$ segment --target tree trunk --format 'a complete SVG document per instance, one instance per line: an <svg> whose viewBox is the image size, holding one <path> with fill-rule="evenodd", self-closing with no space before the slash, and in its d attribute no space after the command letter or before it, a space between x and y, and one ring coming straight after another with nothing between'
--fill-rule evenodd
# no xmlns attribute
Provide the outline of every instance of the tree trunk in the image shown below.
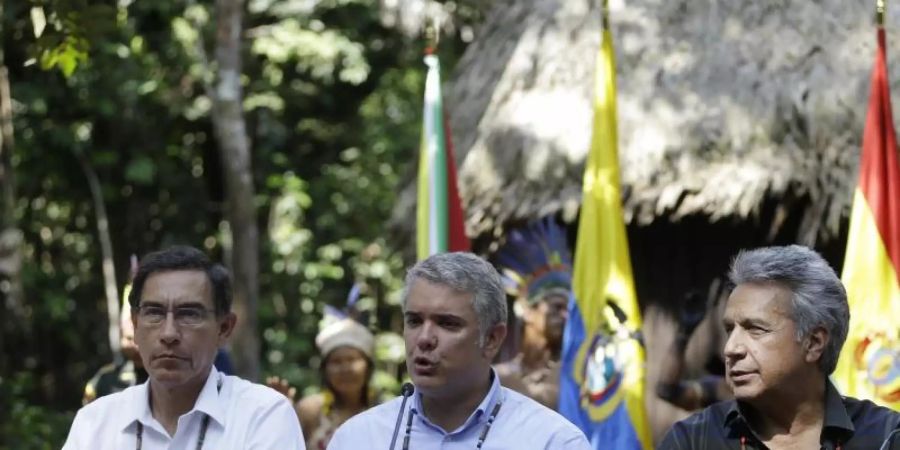
<svg viewBox="0 0 900 450"><path fill-rule="evenodd" d="M120 300L115 273L114 258L109 230L109 223L100 183L96 173L85 155L79 152L75 155L78 160L89 186L94 207L102 259L102 268L108 315L108 336L111 352L115 359L119 357L120 339Z"/></svg>
<svg viewBox="0 0 900 450"><path fill-rule="evenodd" d="M15 181L12 163L12 154L14 147L14 138L12 118L10 84L2 48L0 48L0 311L5 318L0 323L0 351L3 355L0 359L0 374L7 365L7 345L14 346L17 340L15 336L22 337L30 335L30 322L26 316L24 293L21 277L21 270L23 257L22 248L23 235L17 226L15 215ZM0 0L0 18L3 18L3 4ZM0 35L3 35L2 23L0 25ZM11 338L11 342L6 342L6 338Z"/></svg>
<svg viewBox="0 0 900 450"><path fill-rule="evenodd" d="M226 186L226 215L232 234L233 247L230 265L233 274L234 310L238 317L238 325L233 339L234 361L237 372L242 376L251 380L259 379L260 346L257 329L258 269L258 238L249 142L242 108L241 67L241 45L243 0L216 0L217 19L215 57L217 71L213 95L212 119L219 147Z"/></svg>

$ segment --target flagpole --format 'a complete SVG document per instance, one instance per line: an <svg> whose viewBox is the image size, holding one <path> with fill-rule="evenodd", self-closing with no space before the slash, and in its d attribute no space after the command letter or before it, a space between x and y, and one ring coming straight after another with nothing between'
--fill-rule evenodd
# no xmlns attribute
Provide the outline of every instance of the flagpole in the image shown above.
<svg viewBox="0 0 900 450"><path fill-rule="evenodd" d="M602 0L601 13L601 22L603 30L609 29L609 7L608 0ZM876 0L883 3L884 0ZM883 10L883 5L882 8Z"/></svg>
<svg viewBox="0 0 900 450"><path fill-rule="evenodd" d="M884 23L885 0L876 0L876 23L878 27L883 27ZM606 0L604 0L605 4Z"/></svg>
<svg viewBox="0 0 900 450"><path fill-rule="evenodd" d="M439 19L436 17L432 17L430 21L426 24L425 33L425 40L426 42L425 55L436 53L439 41L440 29Z"/></svg>

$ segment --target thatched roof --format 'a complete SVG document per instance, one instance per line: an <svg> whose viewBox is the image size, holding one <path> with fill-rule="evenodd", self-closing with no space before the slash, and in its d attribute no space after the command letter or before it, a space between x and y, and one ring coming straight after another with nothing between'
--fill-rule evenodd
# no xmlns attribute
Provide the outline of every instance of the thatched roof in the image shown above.
<svg viewBox="0 0 900 450"><path fill-rule="evenodd" d="M697 215L716 221L727 219L744 220L757 214L765 200L791 211L802 208L801 242L836 235L842 219L848 215L868 97L869 77L875 49L874 2L847 2L843 0L760 2L701 0L686 1L629 0L624 4L612 0L611 24L617 56L620 161L626 219L633 226ZM445 96L460 164L460 187L467 216L467 230L471 237L499 236L505 224L559 212L569 221L575 217L581 196L581 178L589 142L594 65L600 38L598 0L499 0L460 63ZM402 221L414 206L411 192L406 192L396 211L397 225L408 232L414 224ZM900 11L893 9L886 19L890 38L892 23L900 23ZM900 73L900 67L893 68L894 80Z"/></svg>

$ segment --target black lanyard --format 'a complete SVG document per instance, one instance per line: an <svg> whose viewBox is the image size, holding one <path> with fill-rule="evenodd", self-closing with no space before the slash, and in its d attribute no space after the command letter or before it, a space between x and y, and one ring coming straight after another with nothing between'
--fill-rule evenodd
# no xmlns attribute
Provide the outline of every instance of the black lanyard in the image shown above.
<svg viewBox="0 0 900 450"><path fill-rule="evenodd" d="M480 435L476 445L476 449L480 450L490 430L492 425L496 418L502 405L502 402L498 401L495 405ZM409 444L411 432L411 428L413 415L418 413L412 408L410 408L404 438L402 450L409 450Z"/></svg>
<svg viewBox="0 0 900 450"><path fill-rule="evenodd" d="M198 439L196 450L201 450L203 445L209 424L210 418L209 414L204 414ZM142 444L143 424L138 420L137 427L136 446L136 450L142 450ZM217 393L220 393L223 381L220 375L217 382Z"/></svg>

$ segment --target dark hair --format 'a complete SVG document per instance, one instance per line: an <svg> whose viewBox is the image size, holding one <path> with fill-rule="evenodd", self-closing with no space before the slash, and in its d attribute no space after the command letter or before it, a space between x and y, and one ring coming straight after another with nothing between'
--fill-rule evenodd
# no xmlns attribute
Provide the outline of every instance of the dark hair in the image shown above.
<svg viewBox="0 0 900 450"><path fill-rule="evenodd" d="M352 347L363 355L367 365L366 368L365 380L361 394L361 402L368 407L374 406L376 400L370 391L371 380L375 370L375 365L373 359L360 350ZM319 373L323 387L332 393L336 403L340 400L334 387L328 379L326 372L326 368L328 361L334 350L324 355L319 366Z"/></svg>
<svg viewBox="0 0 900 450"><path fill-rule="evenodd" d="M136 275L134 276L132 289L129 296L129 302L133 311L137 311L145 281L152 274L158 272L196 270L205 272L211 284L216 316L223 316L231 311L232 296L231 283L228 272L222 265L212 262L204 252L189 246L173 246L166 249L145 255L140 261Z"/></svg>

